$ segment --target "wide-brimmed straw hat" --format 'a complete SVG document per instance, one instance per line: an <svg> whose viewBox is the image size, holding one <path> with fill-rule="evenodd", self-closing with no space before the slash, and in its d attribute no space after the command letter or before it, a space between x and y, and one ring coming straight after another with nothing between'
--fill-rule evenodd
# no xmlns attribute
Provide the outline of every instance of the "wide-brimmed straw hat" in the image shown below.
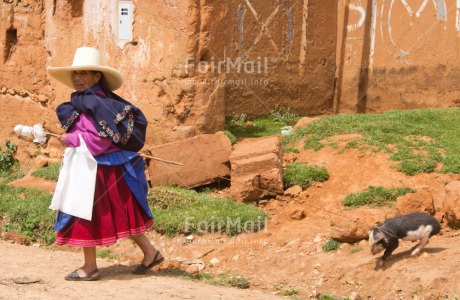
<svg viewBox="0 0 460 300"><path fill-rule="evenodd" d="M63 67L47 67L47 72L53 77L70 88L75 88L71 80L71 72L78 70L86 70L99 71L103 73L106 85L109 90L113 91L119 88L123 82L123 78L120 72L113 68L101 64L101 54L99 50L89 47L81 47L76 49L73 62L71 66Z"/></svg>

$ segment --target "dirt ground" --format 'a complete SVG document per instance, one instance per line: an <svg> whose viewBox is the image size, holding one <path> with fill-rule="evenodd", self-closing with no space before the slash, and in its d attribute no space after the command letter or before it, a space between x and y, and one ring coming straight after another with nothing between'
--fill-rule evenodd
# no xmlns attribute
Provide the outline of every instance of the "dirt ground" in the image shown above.
<svg viewBox="0 0 460 300"><path fill-rule="evenodd" d="M128 299L164 299L168 298L191 299L236 299L247 297L254 299L275 299L279 296L296 299L308 299L323 294L360 299L459 299L460 292L460 231L448 228L445 223L440 234L431 238L430 242L420 256L410 257L410 250L415 244L404 241L388 260L384 268L376 269L376 262L379 256L372 256L365 240L357 244L342 244L339 250L326 253L321 248L330 236L330 219L342 212L341 200L350 193L362 191L371 185L389 187L403 186L418 189L428 189L433 196L436 209L441 212L446 182L460 179L459 175L434 173L407 176L394 170L395 163L386 154L369 152L363 153L353 148L341 154L340 150L352 136L333 137L339 146L335 149L327 147L317 152L299 147L300 153L284 155L285 162L300 161L313 165L325 166L330 174L329 181L318 183L294 197L283 197L261 201L261 206L270 214L266 228L258 233L247 233L232 237L216 233L196 236L187 243L185 235L170 239L151 230L147 235L152 242L170 260L144 277L136 277L130 274L131 265L140 261L142 254L130 240L121 240L115 245L109 247L110 251L117 255L117 259L100 259L101 281L92 283L70 283L63 280L65 274L81 265L83 255L74 249L60 248L56 251L1 242L0 249L2 256L0 263L0 298L52 299L69 295L75 298L79 295L102 298L119 298L121 294ZM162 269L177 267L177 261L183 259L202 259L205 265L203 273L226 273L247 278L251 283L250 290L218 287L189 281L166 274ZM294 211L303 211L306 218L291 218ZM38 282L26 284L17 283L23 277Z"/></svg>

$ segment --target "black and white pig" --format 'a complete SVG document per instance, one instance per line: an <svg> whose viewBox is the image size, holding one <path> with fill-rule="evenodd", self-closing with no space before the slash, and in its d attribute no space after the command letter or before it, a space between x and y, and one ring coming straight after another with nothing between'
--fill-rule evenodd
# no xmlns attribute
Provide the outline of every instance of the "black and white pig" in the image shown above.
<svg viewBox="0 0 460 300"><path fill-rule="evenodd" d="M375 227L369 232L369 243L371 247L371 251L374 255L385 249L383 256L379 259L379 267L383 266L384 262L399 245L399 239L404 240L415 241L420 240L420 242L412 252L411 255L417 255L427 244L430 237L440 232L441 227L438 221L431 215L419 212L417 212L388 219Z"/></svg>

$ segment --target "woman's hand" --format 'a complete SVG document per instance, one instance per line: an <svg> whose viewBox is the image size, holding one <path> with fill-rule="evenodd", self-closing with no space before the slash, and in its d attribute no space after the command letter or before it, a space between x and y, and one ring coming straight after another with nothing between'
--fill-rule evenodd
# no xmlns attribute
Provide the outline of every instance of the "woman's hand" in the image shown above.
<svg viewBox="0 0 460 300"><path fill-rule="evenodd" d="M65 143L66 139L66 134L61 134L63 135L59 135L58 134L57 139L63 143Z"/></svg>

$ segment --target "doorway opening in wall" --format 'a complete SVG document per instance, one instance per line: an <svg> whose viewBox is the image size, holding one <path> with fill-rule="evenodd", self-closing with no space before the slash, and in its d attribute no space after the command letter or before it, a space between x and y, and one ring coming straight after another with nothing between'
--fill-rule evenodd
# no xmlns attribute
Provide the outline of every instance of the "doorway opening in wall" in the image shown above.
<svg viewBox="0 0 460 300"><path fill-rule="evenodd" d="M16 48L17 40L17 29L13 28L9 28L8 30L7 28L6 35L5 44L3 56L4 63L8 61L11 57L12 54Z"/></svg>
<svg viewBox="0 0 460 300"><path fill-rule="evenodd" d="M71 16L74 17L81 17L83 16L83 12L84 0L67 0L71 7Z"/></svg>

